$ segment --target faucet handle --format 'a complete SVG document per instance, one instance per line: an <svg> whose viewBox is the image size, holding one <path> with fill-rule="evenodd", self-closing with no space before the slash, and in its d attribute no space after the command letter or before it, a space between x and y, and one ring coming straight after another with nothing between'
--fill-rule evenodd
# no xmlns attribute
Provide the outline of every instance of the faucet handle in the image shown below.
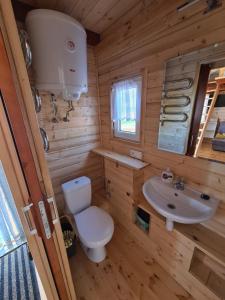
<svg viewBox="0 0 225 300"><path fill-rule="evenodd" d="M184 183L184 178L179 176L176 176L175 179L175 183L182 183L180 182Z"/></svg>
<svg viewBox="0 0 225 300"><path fill-rule="evenodd" d="M180 177L180 182L184 183L184 177Z"/></svg>
<svg viewBox="0 0 225 300"><path fill-rule="evenodd" d="M174 176L172 172L171 172L169 168L166 169L166 170L161 173L161 180L164 182L168 183L172 183L174 178Z"/></svg>
<svg viewBox="0 0 225 300"><path fill-rule="evenodd" d="M174 183L174 187L179 190L184 190L184 178L182 177L178 177L180 176L176 177L176 179Z"/></svg>

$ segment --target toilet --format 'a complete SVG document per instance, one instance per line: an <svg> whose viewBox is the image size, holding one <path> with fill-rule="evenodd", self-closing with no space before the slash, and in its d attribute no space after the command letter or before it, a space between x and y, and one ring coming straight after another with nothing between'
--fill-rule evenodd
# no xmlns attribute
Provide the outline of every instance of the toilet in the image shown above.
<svg viewBox="0 0 225 300"><path fill-rule="evenodd" d="M114 230L114 223L112 217L102 209L95 206L91 206L91 180L87 177L83 176L62 184L62 188L66 204L66 208L69 213L73 214L77 229L80 240L85 253L91 261L98 263L104 260L106 256L106 252L105 245L111 240Z"/></svg>

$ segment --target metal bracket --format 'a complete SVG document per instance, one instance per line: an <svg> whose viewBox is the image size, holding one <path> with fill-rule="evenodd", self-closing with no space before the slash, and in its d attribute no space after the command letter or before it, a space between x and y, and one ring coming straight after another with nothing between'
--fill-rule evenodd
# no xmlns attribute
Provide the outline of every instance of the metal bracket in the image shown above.
<svg viewBox="0 0 225 300"><path fill-rule="evenodd" d="M44 228L45 234L47 239L50 239L51 237L51 230L48 220L47 214L45 208L44 201L42 200L38 202L38 205L42 221L43 226Z"/></svg>
<svg viewBox="0 0 225 300"><path fill-rule="evenodd" d="M59 221L57 210L54 199L55 198L51 197L47 199L47 202L50 204L52 204L54 211L55 217L56 218L52 220L52 222L54 225L58 223Z"/></svg>

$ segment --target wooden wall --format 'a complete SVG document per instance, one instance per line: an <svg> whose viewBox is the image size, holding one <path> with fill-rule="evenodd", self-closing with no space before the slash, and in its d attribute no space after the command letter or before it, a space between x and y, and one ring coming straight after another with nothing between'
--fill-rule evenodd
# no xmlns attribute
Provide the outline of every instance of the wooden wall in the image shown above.
<svg viewBox="0 0 225 300"><path fill-rule="evenodd" d="M187 10L179 13L176 8L183 1L167 1L157 0L149 8L134 16L131 11L132 18L129 18L129 14L120 19L114 26L102 34L103 39L96 49L99 77L102 144L106 147L128 155L130 149L138 149L143 152L144 160L152 164L145 173L145 180L154 174L158 174L169 165L176 175L183 176L185 180L195 187L220 199L221 201L217 214L211 222L204 224L224 236L225 234L225 165L201 159L196 159L158 150L157 145L161 95L165 63L168 59L224 40L225 34L225 6L222 0L222 7L207 14L203 13L206 7L206 1L200 1ZM141 72L145 71L145 89L147 94L142 132L145 140L139 145L116 140L111 137L110 108L110 87L113 79Z"/></svg>
<svg viewBox="0 0 225 300"><path fill-rule="evenodd" d="M51 99L49 95L42 95L42 109L38 116L40 126L46 130L50 144L50 150L46 155L47 163L49 168L59 213L63 214L64 202L61 188L61 184L76 177L85 175L90 177L92 181L92 186L94 191L103 188L103 163L101 158L90 151L100 145L99 107L98 98L98 86L97 82L96 61L95 55L92 47L88 47L88 94L84 96L77 102L73 102L74 110L69 114L70 122L62 122L67 108L67 103L62 99L57 99L58 114L59 122L54 124L51 120L53 117Z"/></svg>

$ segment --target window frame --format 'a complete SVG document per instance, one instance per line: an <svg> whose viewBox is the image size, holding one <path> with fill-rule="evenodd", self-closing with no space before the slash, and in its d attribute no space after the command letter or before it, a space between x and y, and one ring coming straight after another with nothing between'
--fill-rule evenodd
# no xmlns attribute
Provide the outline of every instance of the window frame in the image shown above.
<svg viewBox="0 0 225 300"><path fill-rule="evenodd" d="M111 85L110 102L110 107L111 115L110 113L111 121L111 128L112 138L117 140L118 139L125 142L129 142L137 144L141 144L142 134L141 135L142 120L141 120L143 113L143 99L144 93L143 89L144 83L144 77L142 73L137 74L127 77L122 77L116 81L112 81ZM119 130L120 124L118 124L122 121L114 121L113 118L113 103L112 94L113 84L124 81L129 80L135 79L136 78L140 78L141 82L140 93L140 100L138 112L138 117L135 121L136 127L136 133L134 134L130 133L132 132L127 132Z"/></svg>

